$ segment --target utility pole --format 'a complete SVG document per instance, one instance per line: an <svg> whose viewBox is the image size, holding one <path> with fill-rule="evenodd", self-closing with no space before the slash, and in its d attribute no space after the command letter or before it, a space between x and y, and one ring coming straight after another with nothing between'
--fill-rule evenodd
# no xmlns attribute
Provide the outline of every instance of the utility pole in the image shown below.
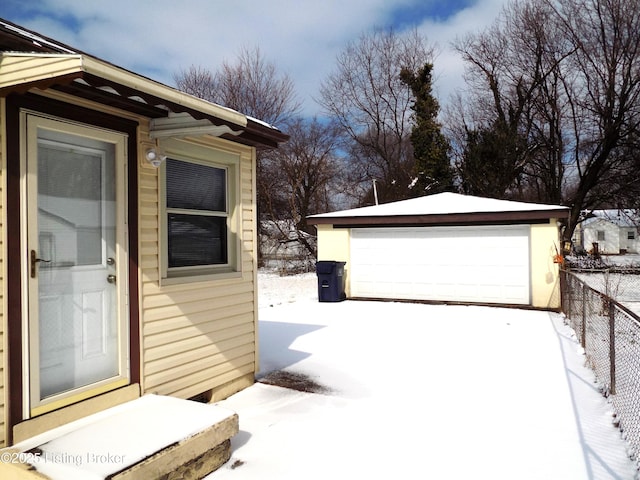
<svg viewBox="0 0 640 480"><path fill-rule="evenodd" d="M376 181L378 180L374 179L372 180L373 184L373 189L374 195L375 205L378 205L378 199Z"/></svg>

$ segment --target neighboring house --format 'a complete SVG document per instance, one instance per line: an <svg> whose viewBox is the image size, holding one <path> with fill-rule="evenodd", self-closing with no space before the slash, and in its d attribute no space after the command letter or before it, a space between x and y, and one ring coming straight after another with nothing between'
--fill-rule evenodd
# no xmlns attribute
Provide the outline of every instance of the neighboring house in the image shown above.
<svg viewBox="0 0 640 480"><path fill-rule="evenodd" d="M10 445L77 418L149 393L185 398L221 399L252 384L257 371L256 212L256 149L273 149L289 137L272 127L232 110L193 97L0 19L0 253L1 275L0 318L0 446Z"/></svg>
<svg viewBox="0 0 640 480"><path fill-rule="evenodd" d="M600 254L640 253L640 241L639 237L640 219L636 210L595 210L589 213L584 220L577 225L573 237L574 248L579 251L593 252L595 243Z"/></svg>
<svg viewBox="0 0 640 480"><path fill-rule="evenodd" d="M558 220L568 218L568 207L497 200L449 193L428 196L386 204L311 216L308 223L318 225L318 260L345 261L346 293L348 298L377 298L491 304L528 305L537 308L556 309L560 307L558 272L559 229Z"/></svg>

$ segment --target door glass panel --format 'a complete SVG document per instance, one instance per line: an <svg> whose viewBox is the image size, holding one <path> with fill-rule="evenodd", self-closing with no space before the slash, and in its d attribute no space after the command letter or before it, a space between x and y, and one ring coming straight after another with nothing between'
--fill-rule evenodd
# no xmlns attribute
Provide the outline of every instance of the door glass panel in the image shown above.
<svg viewBox="0 0 640 480"><path fill-rule="evenodd" d="M114 377L119 374L117 291L114 283L107 279L115 274L114 263L116 244L115 154L113 144L39 129L37 155L37 254L40 260L37 264L38 298L37 329L39 333L38 352L32 357L38 365L36 375L39 379L39 400Z"/></svg>

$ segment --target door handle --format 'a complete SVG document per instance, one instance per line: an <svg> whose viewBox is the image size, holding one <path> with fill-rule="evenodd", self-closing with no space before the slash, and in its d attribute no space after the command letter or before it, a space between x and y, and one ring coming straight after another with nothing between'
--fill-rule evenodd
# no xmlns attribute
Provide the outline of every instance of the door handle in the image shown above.
<svg viewBox="0 0 640 480"><path fill-rule="evenodd" d="M113 284L117 283L116 282L116 275L111 274L107 276L107 282Z"/></svg>
<svg viewBox="0 0 640 480"><path fill-rule="evenodd" d="M36 278L36 266L38 262L49 263L52 261L38 258L37 257L35 250L31 250L30 255L30 274L31 278Z"/></svg>

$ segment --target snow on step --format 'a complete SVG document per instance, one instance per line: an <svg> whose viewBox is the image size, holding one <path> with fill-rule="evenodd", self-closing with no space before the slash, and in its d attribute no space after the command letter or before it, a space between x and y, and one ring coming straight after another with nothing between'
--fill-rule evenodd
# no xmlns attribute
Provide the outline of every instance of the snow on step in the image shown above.
<svg viewBox="0 0 640 480"><path fill-rule="evenodd" d="M216 406L166 396L146 395L137 399L87 417L29 439L11 447L12 451L26 452L23 456L37 471L55 480L87 480L111 478L115 473L124 471L163 450L185 441L218 425L223 425L213 438L220 437L218 443L200 441L200 455L227 440L237 432L238 426L237 415L232 411ZM172 469L176 469L186 462L194 458L193 448L188 448L191 458L181 460L175 453L171 455Z"/></svg>

